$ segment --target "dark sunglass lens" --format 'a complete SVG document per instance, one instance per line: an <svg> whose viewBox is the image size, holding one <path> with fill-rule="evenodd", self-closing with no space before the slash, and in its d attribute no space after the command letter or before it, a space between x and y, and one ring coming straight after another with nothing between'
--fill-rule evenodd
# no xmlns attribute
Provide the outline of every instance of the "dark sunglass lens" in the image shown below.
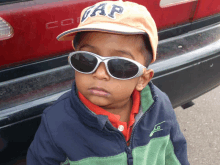
<svg viewBox="0 0 220 165"><path fill-rule="evenodd" d="M124 79L122 78L130 78L134 76L138 73L138 66L135 64L129 61L121 59L113 59L108 61L108 66L109 72L115 77Z"/></svg>
<svg viewBox="0 0 220 165"><path fill-rule="evenodd" d="M78 71L85 72L91 72L95 67L97 63L97 61L96 57L93 56L89 54L85 53L76 53L78 54L73 54L75 55L71 56L70 62L71 60L71 63L75 69L76 68Z"/></svg>

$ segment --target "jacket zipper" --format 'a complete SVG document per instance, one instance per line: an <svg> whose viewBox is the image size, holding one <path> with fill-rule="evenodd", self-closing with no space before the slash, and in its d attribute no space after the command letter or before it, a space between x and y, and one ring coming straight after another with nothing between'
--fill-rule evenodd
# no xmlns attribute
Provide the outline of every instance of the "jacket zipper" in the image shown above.
<svg viewBox="0 0 220 165"><path fill-rule="evenodd" d="M110 128L111 129L113 130L111 131L112 130L108 130L109 132L118 134L118 136L119 134L121 138L122 138L125 145L126 155L127 153L127 159L130 158L132 158L131 150L130 145L128 147L127 144L126 140L124 136L120 131L119 133L119 130L117 128L113 127L110 121L109 122L109 118L108 121L107 121ZM133 163L129 163L128 159L127 161L128 165L133 165Z"/></svg>
<svg viewBox="0 0 220 165"><path fill-rule="evenodd" d="M132 152L132 142L134 134L134 131L137 126L140 122L145 116L154 106L156 101L157 101L157 97L156 96L152 98L156 100L154 102L147 111L143 114L134 127L133 127L131 136L130 141L129 147L128 145L127 147L127 143L123 134L120 132L119 131L117 128L113 127L110 121L109 120L108 118L108 123L112 130L115 130L113 131L108 130L110 131L108 132L112 132L120 135L122 138L125 144L126 154L127 152L127 158L131 158L133 160ZM131 160L130 164L128 160L128 165L133 165L133 161L132 162Z"/></svg>

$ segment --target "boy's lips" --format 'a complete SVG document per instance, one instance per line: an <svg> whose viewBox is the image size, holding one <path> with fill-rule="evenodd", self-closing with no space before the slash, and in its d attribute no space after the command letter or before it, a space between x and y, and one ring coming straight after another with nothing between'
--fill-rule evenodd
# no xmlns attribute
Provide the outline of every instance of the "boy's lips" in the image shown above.
<svg viewBox="0 0 220 165"><path fill-rule="evenodd" d="M110 93L104 89L102 88L96 87L92 87L94 88L89 88L89 90L92 94L100 96L106 96L110 95Z"/></svg>

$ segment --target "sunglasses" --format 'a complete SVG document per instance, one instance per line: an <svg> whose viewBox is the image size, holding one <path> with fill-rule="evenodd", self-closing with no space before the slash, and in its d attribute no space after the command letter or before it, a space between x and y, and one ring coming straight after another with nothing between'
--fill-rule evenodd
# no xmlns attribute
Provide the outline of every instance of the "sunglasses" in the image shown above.
<svg viewBox="0 0 220 165"><path fill-rule="evenodd" d="M112 57L104 57L97 55L97 54L85 51L77 51L69 54L68 61L71 66L77 71L81 73L88 74L94 73L102 61L105 65L107 71L110 76L116 79L122 80L126 80L141 76L143 73L144 68L146 68L146 67L139 63L135 61L128 58L114 56Z"/></svg>

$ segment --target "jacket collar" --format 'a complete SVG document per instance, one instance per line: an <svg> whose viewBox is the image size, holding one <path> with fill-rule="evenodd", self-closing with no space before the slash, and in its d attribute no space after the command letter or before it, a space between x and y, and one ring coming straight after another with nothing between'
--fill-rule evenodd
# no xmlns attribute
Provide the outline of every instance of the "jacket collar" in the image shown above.
<svg viewBox="0 0 220 165"><path fill-rule="evenodd" d="M98 115L95 114L86 107L80 100L77 94L77 90L76 85L74 80L72 87L71 93L70 96L70 100L72 108L77 113L79 117L85 124L90 126L92 127L99 128L97 129L101 130L103 129L105 125L108 120L108 116Z"/></svg>
<svg viewBox="0 0 220 165"><path fill-rule="evenodd" d="M75 81L73 83L71 92L70 97L71 106L78 115L81 120L87 125L91 126L89 127L94 127L97 129L102 130L108 120L108 117L103 115L97 115L95 114L86 107L80 100L78 96ZM155 102L157 101L156 97L158 97L155 92L155 87L153 83L151 82L148 83L150 90L143 89L146 90L144 91L142 91L141 94L141 103L142 107L145 107L144 102L147 102L145 101L143 101L147 94L148 96L149 94L150 93L146 93L150 91L151 91L152 98L153 100L149 99L154 102ZM143 109L143 112L146 112L149 107ZM148 101L150 100L146 100Z"/></svg>
<svg viewBox="0 0 220 165"><path fill-rule="evenodd" d="M143 113L144 113L149 110L149 109L154 102L156 101L155 98L156 97L158 96L155 95L155 91L154 86L152 82L149 82L147 86L141 91L141 109Z"/></svg>

